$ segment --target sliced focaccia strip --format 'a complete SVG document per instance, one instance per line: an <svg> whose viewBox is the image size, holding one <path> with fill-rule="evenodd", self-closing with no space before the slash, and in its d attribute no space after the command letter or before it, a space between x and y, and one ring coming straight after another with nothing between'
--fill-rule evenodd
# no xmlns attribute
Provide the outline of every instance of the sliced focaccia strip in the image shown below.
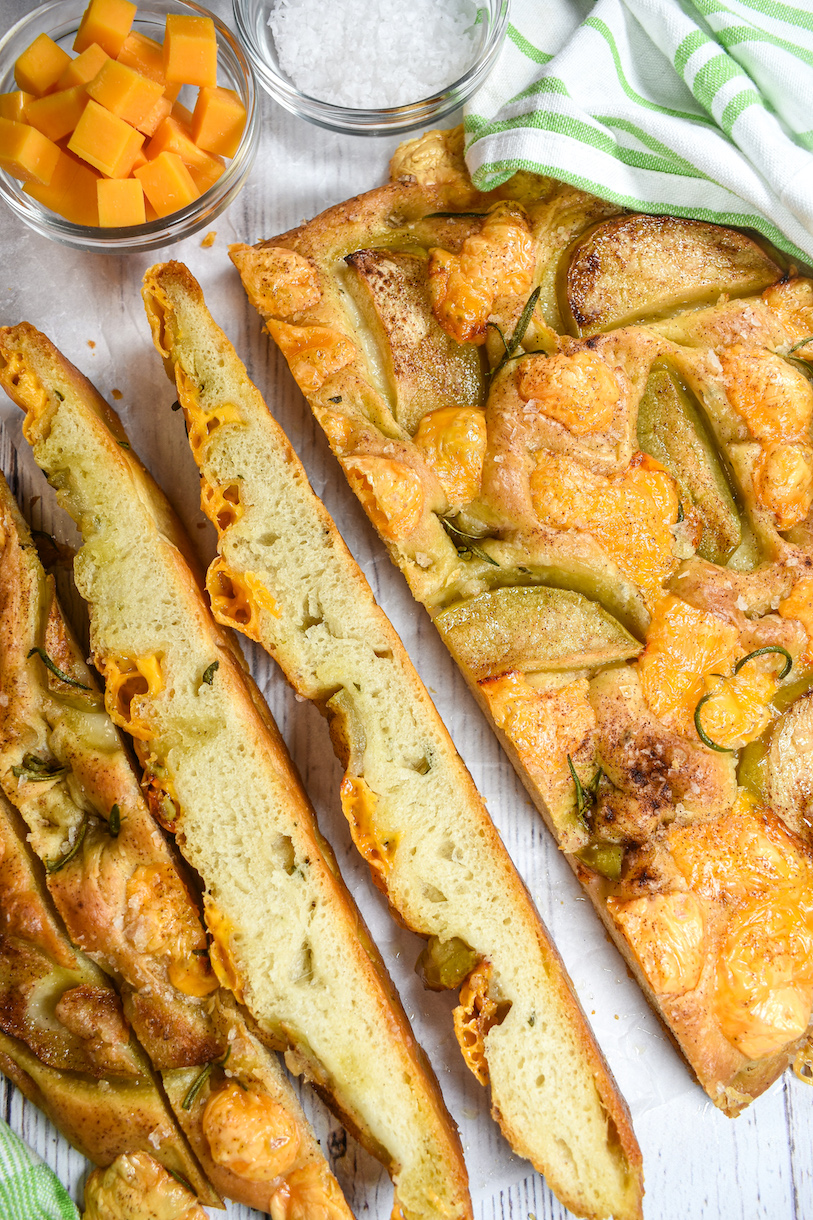
<svg viewBox="0 0 813 1220"><path fill-rule="evenodd" d="M248 1007L264 1037L287 1050L287 1063L316 1082L353 1129L392 1171L397 1203L406 1217L469 1216L470 1205L458 1135L358 912L343 885L271 716L246 675L231 638L214 622L180 548L189 549L167 503L126 442L117 419L90 384L34 329L25 324L0 334L0 381L27 413L24 433L86 539L74 565L77 585L91 605L91 647L106 678L106 701L113 718L133 734L141 758L171 789L177 842L204 882L204 914L212 938L211 959L219 979Z"/></svg>
<svg viewBox="0 0 813 1220"><path fill-rule="evenodd" d="M122 1151L147 1150L210 1199L217 1199L205 1181L171 1115L144 1053L130 1034L118 994L99 968L70 942L47 897L39 867L25 843L25 826L4 796L0 792L0 1067L32 1102L42 1109L76 1148L97 1164L107 1165Z"/></svg>
<svg viewBox="0 0 813 1220"><path fill-rule="evenodd" d="M569 989L566 975L475 789L405 651L322 504L310 489L302 467L225 335L212 320L197 282L181 263L155 266L145 277L144 298L157 349L172 372L190 434L206 434L207 440L194 450L202 478L202 503L219 532L218 556L206 578L216 616L260 641L280 664L297 691L316 702L329 718L334 744L346 768L341 801L356 843L401 919L430 941L421 959L430 986L464 988L454 1025L470 1068L492 1091L494 1112L513 1147L532 1161L567 1205L589 1215L634 1216L640 1207L640 1161L627 1115ZM229 423L210 429L207 421L219 419L229 405Z"/></svg>
<svg viewBox="0 0 813 1220"><path fill-rule="evenodd" d="M125 1013L161 1076L170 1103L210 1181L226 1197L264 1210L295 1173L310 1165L327 1199L336 1199L336 1215L348 1214L343 1200L275 1054L250 1037L243 1020L211 971L201 916L169 845L154 823L115 728L107 716L97 684L65 622L50 577L45 576L27 527L0 475L0 689L5 697L0 710L0 784L26 821L32 848L48 867L69 844L70 858L45 876L49 892L73 939L116 979L123 996ZM247 1147L257 1140L257 1127L266 1128L272 1141L276 1124L292 1135L284 1142L289 1155L264 1175L258 1163L247 1177L236 1172L212 1146L187 1099L191 1079L221 1063L238 1034L246 1044L243 1068L268 1100L268 1113L254 1116L254 1129L241 1132ZM231 1119L233 1143L239 1147L242 1118L236 1110ZM211 1190L202 1198L215 1202Z"/></svg>

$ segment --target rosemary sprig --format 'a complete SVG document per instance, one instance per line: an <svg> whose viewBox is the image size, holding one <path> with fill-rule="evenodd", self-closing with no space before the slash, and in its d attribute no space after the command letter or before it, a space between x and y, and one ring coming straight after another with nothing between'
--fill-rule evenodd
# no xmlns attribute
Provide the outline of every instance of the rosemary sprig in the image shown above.
<svg viewBox="0 0 813 1220"><path fill-rule="evenodd" d="M586 787L581 783L570 755L567 754L567 762L575 787L577 806L577 815L586 827L586 815L596 800L598 787L602 773L602 768L598 768L590 782Z"/></svg>
<svg viewBox="0 0 813 1220"><path fill-rule="evenodd" d="M121 816L119 804L114 803L110 811L108 822L109 833L112 838L117 838L120 832L121 824Z"/></svg>
<svg viewBox="0 0 813 1220"><path fill-rule="evenodd" d="M223 1067L228 1060L231 1052L231 1046L229 1046L223 1059L218 1061L213 1061L205 1065L203 1069L195 1079L184 1097L181 1104L183 1110L190 1110L196 1098L211 1074L214 1067L217 1066Z"/></svg>
<svg viewBox="0 0 813 1220"><path fill-rule="evenodd" d="M36 654L38 655L48 670L64 683L85 691L91 691L90 687L72 678L59 669L43 648L34 646L27 655L27 659Z"/></svg>
<svg viewBox="0 0 813 1220"><path fill-rule="evenodd" d="M440 211L425 215L422 219L443 218L457 219L460 218L484 218L488 216L489 212L466 212Z"/></svg>
<svg viewBox="0 0 813 1220"><path fill-rule="evenodd" d="M775 654L781 655L785 658L785 662L781 670L777 675L778 680L782 680L788 676L793 666L793 660L791 654L783 647L776 645L771 646L765 646L755 650L745 656L738 661L734 667L733 673L736 674L742 669L744 665L753 659L762 655Z"/></svg>
<svg viewBox="0 0 813 1220"><path fill-rule="evenodd" d="M44 782L60 778L67 773L68 767L58 763L52 764L29 752L23 756L22 765L16 765L11 768L13 775L18 778L22 778L27 782Z"/></svg>
<svg viewBox="0 0 813 1220"><path fill-rule="evenodd" d="M52 874L60 870L71 860L77 855L81 848L87 831L87 821L83 821L81 825L75 842L62 856L52 861L45 861L45 866L47 874Z"/></svg>
<svg viewBox="0 0 813 1220"><path fill-rule="evenodd" d="M490 377L496 376L507 362L513 358L526 333L542 289L538 286L529 297L510 337L507 342L499 327L494 327L499 331L505 349L505 353L500 361L491 372Z"/></svg>
<svg viewBox="0 0 813 1220"><path fill-rule="evenodd" d="M219 661L215 659L204 671L202 677L202 683L212 686L214 675L219 667Z"/></svg>
<svg viewBox="0 0 813 1220"><path fill-rule="evenodd" d="M456 548L458 553L461 557L472 556L499 567L499 562L477 545L477 537L466 533L453 525L449 519L441 516L439 520Z"/></svg>
<svg viewBox="0 0 813 1220"><path fill-rule="evenodd" d="M700 713L702 708L709 699L711 699L716 692L712 691L706 693L699 701L695 709L694 716L694 723L698 736L703 744L714 751L719 752L734 753L735 751L731 748L723 746L715 742L707 735L702 726L700 718Z"/></svg>

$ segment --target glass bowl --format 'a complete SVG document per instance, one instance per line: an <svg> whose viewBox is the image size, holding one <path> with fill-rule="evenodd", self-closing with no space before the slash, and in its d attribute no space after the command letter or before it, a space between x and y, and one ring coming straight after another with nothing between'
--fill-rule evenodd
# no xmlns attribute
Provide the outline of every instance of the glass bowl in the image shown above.
<svg viewBox="0 0 813 1220"><path fill-rule="evenodd" d="M252 69L237 39L214 13L190 0L146 0L138 9L132 29L161 42L167 14L180 13L213 18L218 42L218 84L236 90L246 108L247 122L239 147L218 181L196 200L172 214L135 226L108 228L78 225L62 218L24 192L22 183L0 169L0 194L18 217L40 234L66 245L95 252L126 253L148 250L183 239L209 224L230 204L244 184L255 156L260 130L258 99ZM52 0L29 11L0 41L0 92L14 91L14 61L43 31L65 50L72 51L73 41L88 0ZM183 87L179 100L183 103L188 86Z"/></svg>
<svg viewBox="0 0 813 1220"><path fill-rule="evenodd" d="M472 64L464 74L434 95L392 108L359 109L340 106L309 96L297 88L281 67L273 35L267 23L271 0L232 0L237 30L247 50L259 82L272 98L296 115L318 125L341 133L373 136L394 135L438 122L469 99L484 82L494 63L504 40L508 22L508 0L479 0L477 30L479 38ZM359 42L359 54L365 54L362 36Z"/></svg>

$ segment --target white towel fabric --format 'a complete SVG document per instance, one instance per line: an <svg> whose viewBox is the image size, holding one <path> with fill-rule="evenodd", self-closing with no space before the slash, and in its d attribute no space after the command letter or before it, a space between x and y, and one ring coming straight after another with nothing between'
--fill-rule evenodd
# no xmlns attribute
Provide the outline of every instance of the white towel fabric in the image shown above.
<svg viewBox="0 0 813 1220"><path fill-rule="evenodd" d="M560 0L512 0L507 39L493 74L466 109L467 161L477 186L492 189L520 168L552 176L631 209L686 216L755 229L794 258L813 261L813 3L801 7L771 0Z"/></svg>

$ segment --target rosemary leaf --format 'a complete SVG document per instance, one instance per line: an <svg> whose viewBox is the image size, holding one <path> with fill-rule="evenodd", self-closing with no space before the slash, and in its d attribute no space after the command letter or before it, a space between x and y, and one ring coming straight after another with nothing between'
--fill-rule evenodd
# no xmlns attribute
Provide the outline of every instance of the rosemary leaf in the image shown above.
<svg viewBox="0 0 813 1220"><path fill-rule="evenodd" d="M506 362L514 356L524 337L530 322L542 289L538 286L531 294L528 299L512 334L506 345L506 352L502 359L492 372L490 376L494 377L502 368Z"/></svg>
<svg viewBox="0 0 813 1220"><path fill-rule="evenodd" d="M813 342L813 336L810 336L798 341L789 348L788 354L792 353L798 349L812 342Z"/></svg>
<svg viewBox="0 0 813 1220"><path fill-rule="evenodd" d="M499 562L491 556L477 544L479 540L474 536L466 533L453 525L448 518L440 517L440 522L452 541L461 557L473 556L494 566L500 566Z"/></svg>
<svg viewBox="0 0 813 1220"><path fill-rule="evenodd" d="M484 218L488 216L489 212L463 212L441 211L439 212L431 213L424 216L423 219L442 218L446 219L475 218Z"/></svg>
<svg viewBox="0 0 813 1220"><path fill-rule="evenodd" d="M785 662L781 670L777 675L778 680L782 680L787 677L791 670L793 665L793 660L791 654L783 647L776 645L762 647L753 651L742 658L737 662L734 668L734 674L738 673L746 663L757 657L770 654L777 654L785 657Z"/></svg>
<svg viewBox="0 0 813 1220"><path fill-rule="evenodd" d="M22 778L27 782L44 782L60 778L67 773L68 767L58 763L52 764L29 752L23 756L22 765L16 765L11 768L13 775L18 778Z"/></svg>
<svg viewBox="0 0 813 1220"><path fill-rule="evenodd" d="M734 753L735 751L731 748L722 746L712 740L704 731L700 718L700 713L703 706L716 692L712 691L704 695L697 704L694 714L694 723L698 736L703 744L714 751L722 753Z"/></svg>
<svg viewBox="0 0 813 1220"><path fill-rule="evenodd" d="M87 822L83 821L75 842L63 855L55 860L45 862L45 866L47 874L52 874L60 870L71 860L77 855L81 848L87 831Z"/></svg>
<svg viewBox="0 0 813 1220"><path fill-rule="evenodd" d="M195 1079L184 1097L181 1104L183 1110L190 1110L197 1096L203 1087L212 1071L215 1063L210 1063L206 1065Z"/></svg>
<svg viewBox="0 0 813 1220"><path fill-rule="evenodd" d="M112 838L117 838L120 832L121 824L121 819L120 808L118 804L114 803L110 811L108 822L109 833Z"/></svg>
<svg viewBox="0 0 813 1220"><path fill-rule="evenodd" d="M47 669L61 681L76 688L86 691L91 691L90 687L70 677L57 667L44 649L34 646L26 656L29 658L36 654L40 657Z"/></svg>

